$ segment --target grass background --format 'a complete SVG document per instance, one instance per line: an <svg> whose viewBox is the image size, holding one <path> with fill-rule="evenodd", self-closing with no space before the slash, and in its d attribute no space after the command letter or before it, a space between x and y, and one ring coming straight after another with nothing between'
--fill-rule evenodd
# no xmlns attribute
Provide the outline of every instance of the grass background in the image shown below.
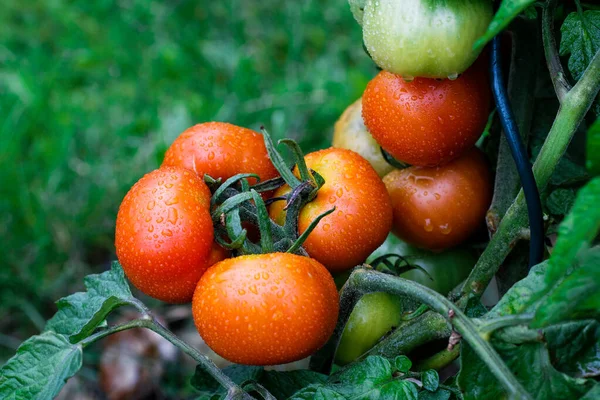
<svg viewBox="0 0 600 400"><path fill-rule="evenodd" d="M225 121L257 129L262 123L277 137L294 137L306 151L329 146L334 121L348 104L359 97L376 69L361 48L361 30L353 19L345 0L290 2L270 0L238 0L203 2L195 0L27 0L3 0L0 9L0 255L0 364L10 357L20 342L43 328L45 320L54 313L54 300L82 288L82 276L106 269L114 254L114 221L119 204L129 187L145 173L158 166L167 147L178 134L191 124L212 120Z"/></svg>

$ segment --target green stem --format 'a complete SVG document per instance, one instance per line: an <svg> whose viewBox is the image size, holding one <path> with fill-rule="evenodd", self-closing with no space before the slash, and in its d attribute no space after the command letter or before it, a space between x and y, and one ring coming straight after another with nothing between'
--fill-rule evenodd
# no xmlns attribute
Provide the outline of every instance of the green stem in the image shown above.
<svg viewBox="0 0 600 400"><path fill-rule="evenodd" d="M412 281L366 269L356 269L347 280L349 284L368 292L382 291L401 296L408 296L424 303L446 318L454 328L477 354L503 386L510 397L521 399L531 399L531 397L525 390L490 344L480 336L476 326L457 306L444 297L433 290Z"/></svg>
<svg viewBox="0 0 600 400"><path fill-rule="evenodd" d="M595 98L600 88L600 50L594 57L578 83L567 93L541 150L533 166L533 170L539 190L543 191L549 181L553 171L566 150L571 139ZM522 189L499 225L497 232L492 238L463 286L462 291L463 298L472 294L479 298L500 266L521 236L521 232L528 226L524 197Z"/></svg>
<svg viewBox="0 0 600 400"><path fill-rule="evenodd" d="M445 349L435 354L430 357L420 361L414 365L414 371L424 371L432 369L439 370L445 367L454 361L460 354L460 345L452 346L452 349Z"/></svg>
<svg viewBox="0 0 600 400"><path fill-rule="evenodd" d="M443 317L434 312L427 312L420 316L402 323L387 337L372 348L366 353L359 358L363 359L371 355L380 355L387 358L392 358L400 354L406 354L418 347L433 341L449 337L452 331Z"/></svg>
<svg viewBox="0 0 600 400"><path fill-rule="evenodd" d="M552 82L559 101L562 104L566 95L572 87L568 82L561 62L559 56L556 43L554 31L554 12L556 5L556 0L548 0L548 1L542 12L542 32L543 46L546 60Z"/></svg>
<svg viewBox="0 0 600 400"><path fill-rule="evenodd" d="M493 332L499 329L519 325L527 325L531 322L533 318L533 314L518 314L516 315L509 315L495 318L479 326L479 330L481 334L485 337L489 337Z"/></svg>
<svg viewBox="0 0 600 400"><path fill-rule="evenodd" d="M208 373L220 384L227 389L229 398L253 399L247 394L226 375L206 356L180 339L151 316L147 314L142 317L107 329L90 336L79 343L84 348L93 343L105 337L115 333L134 328L144 328L149 329L160 335L192 358Z"/></svg>

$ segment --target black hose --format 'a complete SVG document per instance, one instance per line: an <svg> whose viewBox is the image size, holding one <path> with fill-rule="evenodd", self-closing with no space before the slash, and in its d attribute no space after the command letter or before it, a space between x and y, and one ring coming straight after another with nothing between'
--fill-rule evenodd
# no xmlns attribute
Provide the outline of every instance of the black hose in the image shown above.
<svg viewBox="0 0 600 400"><path fill-rule="evenodd" d="M542 208L539 193L525 146L522 141L515 120L506 91L502 70L500 42L501 43L500 35L497 35L492 41L491 62L490 68L493 94L501 124L518 171L523 189L527 206L530 230L530 241L529 264L530 268L542 261L544 250L544 233Z"/></svg>

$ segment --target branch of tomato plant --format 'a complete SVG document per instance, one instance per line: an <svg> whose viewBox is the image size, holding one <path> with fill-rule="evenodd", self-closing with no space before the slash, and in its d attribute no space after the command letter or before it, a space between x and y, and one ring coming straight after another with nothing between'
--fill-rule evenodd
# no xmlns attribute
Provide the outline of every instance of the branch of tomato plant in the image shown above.
<svg viewBox="0 0 600 400"><path fill-rule="evenodd" d="M398 277L359 267L353 271L344 287L351 290L355 296L371 292L386 292L398 296L407 296L428 305L431 309L442 315L461 336L464 341L471 347L502 385L510 398L525 399L531 399L530 395L525 390L490 344L481 337L475 324L461 311L459 307L438 293L415 282Z"/></svg>
<svg viewBox="0 0 600 400"><path fill-rule="evenodd" d="M113 326L104 330L98 332L82 340L79 344L84 348L101 339L112 334L126 330L136 328L146 328L160 335L193 359L209 374L220 384L228 390L228 398L236 398L248 400L254 399L249 395L226 375L206 356L179 338L153 317L148 308L144 306L140 307L136 306L142 313L141 317L125 323Z"/></svg>
<svg viewBox="0 0 600 400"><path fill-rule="evenodd" d="M568 145L599 91L600 87L600 50L595 55L579 81L565 96L552 127L533 166L533 171L538 187L542 192L548 183L552 173L566 150ZM497 231L490 241L462 288L461 304L464 304L469 296L480 297L502 263L520 238L522 229L527 228L527 212L522 189L501 221Z"/></svg>
<svg viewBox="0 0 600 400"><path fill-rule="evenodd" d="M571 89L571 85L567 80L565 72L559 57L554 30L554 13L556 5L556 0L548 0L542 11L542 37L545 56L550 75L558 100L562 104L566 95Z"/></svg>
<svg viewBox="0 0 600 400"><path fill-rule="evenodd" d="M460 344L451 348L447 348L425 359L419 361L415 364L413 369L416 371L424 371L432 369L439 370L450 364L452 362L460 355Z"/></svg>

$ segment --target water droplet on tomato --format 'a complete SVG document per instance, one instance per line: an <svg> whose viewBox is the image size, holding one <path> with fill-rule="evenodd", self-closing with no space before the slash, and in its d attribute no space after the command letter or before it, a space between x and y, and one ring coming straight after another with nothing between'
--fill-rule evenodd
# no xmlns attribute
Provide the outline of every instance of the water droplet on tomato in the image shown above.
<svg viewBox="0 0 600 400"><path fill-rule="evenodd" d="M148 210L152 210L155 206L155 204L156 204L154 200L150 200L152 201L148 202L147 207Z"/></svg>
<svg viewBox="0 0 600 400"><path fill-rule="evenodd" d="M423 227L426 232L431 232L433 230L433 226L430 219L428 217L425 221L424 227Z"/></svg>

